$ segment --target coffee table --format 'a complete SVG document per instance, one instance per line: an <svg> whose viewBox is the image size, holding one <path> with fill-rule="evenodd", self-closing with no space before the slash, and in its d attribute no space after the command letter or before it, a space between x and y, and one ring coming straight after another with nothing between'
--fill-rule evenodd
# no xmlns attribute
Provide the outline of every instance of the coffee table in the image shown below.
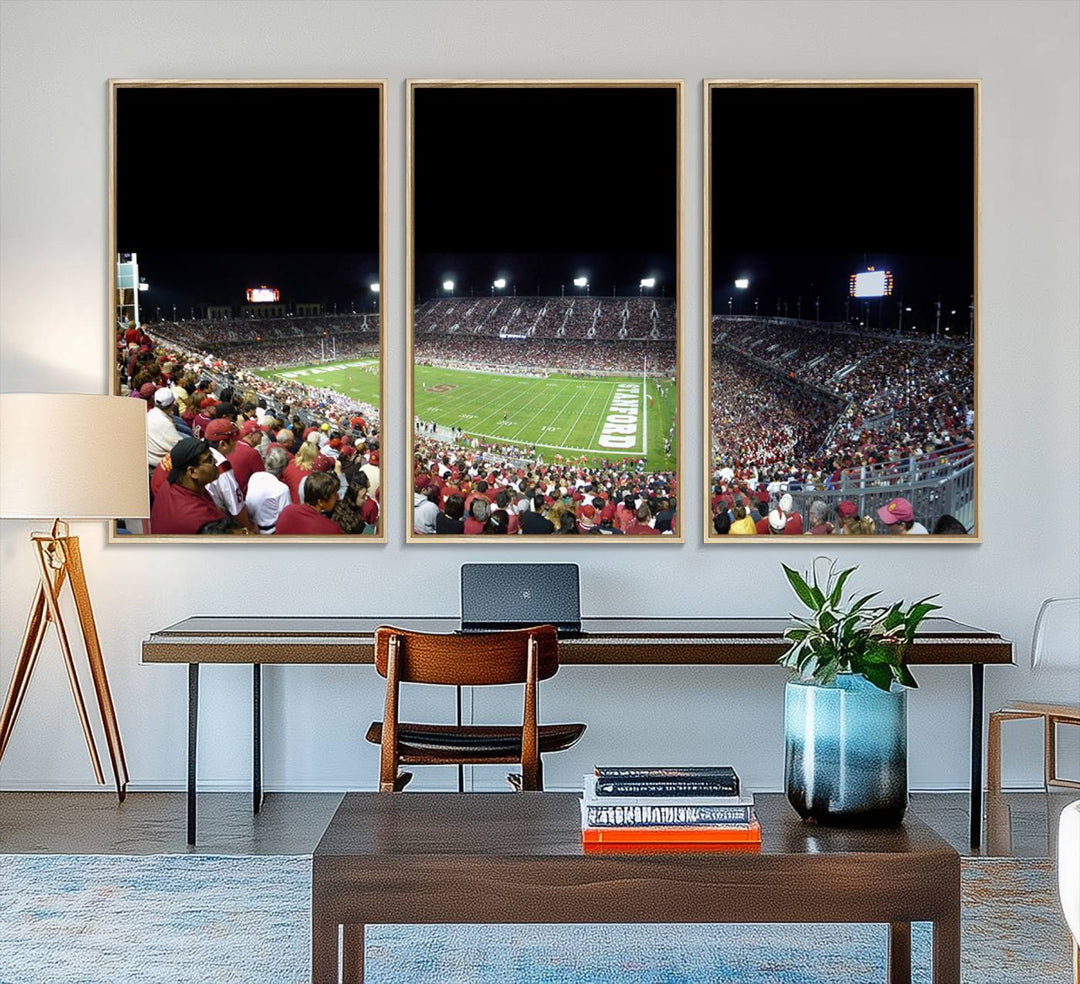
<svg viewBox="0 0 1080 984"><path fill-rule="evenodd" d="M960 866L958 853L921 821L911 817L898 828L875 830L826 828L803 824L778 793L755 798L764 836L760 852L582 850L578 797L571 793L347 793L314 853L312 879L312 984L337 984L340 956L345 984L363 981L365 924L860 922L889 924L889 983L910 982L910 922L932 921L934 984L960 984Z"/></svg>

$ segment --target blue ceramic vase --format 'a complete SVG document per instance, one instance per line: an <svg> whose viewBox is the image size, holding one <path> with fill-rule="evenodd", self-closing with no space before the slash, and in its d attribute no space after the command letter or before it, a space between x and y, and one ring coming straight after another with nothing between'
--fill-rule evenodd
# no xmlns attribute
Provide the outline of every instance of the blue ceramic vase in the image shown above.
<svg viewBox="0 0 1080 984"><path fill-rule="evenodd" d="M788 800L801 817L827 825L858 826L882 826L899 824L907 808L907 689L894 683L890 692L883 691L858 674L839 674L832 687L799 680L789 681L785 693L785 783Z"/></svg>

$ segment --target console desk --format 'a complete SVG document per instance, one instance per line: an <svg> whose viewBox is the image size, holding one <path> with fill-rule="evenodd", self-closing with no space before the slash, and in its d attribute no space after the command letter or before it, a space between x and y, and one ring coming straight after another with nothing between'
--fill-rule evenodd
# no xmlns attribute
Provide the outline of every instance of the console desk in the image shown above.
<svg viewBox="0 0 1080 984"><path fill-rule="evenodd" d="M189 703L187 796L188 844L196 843L196 779L199 667L202 663L253 664L253 809L258 813L262 800L262 746L261 667L265 664L374 664L374 630L385 623L417 631L452 633L460 624L457 617L194 616L155 632L141 644L143 664L180 663L189 666ZM769 665L787 648L781 634L790 621L786 618L697 618L607 617L582 619L582 636L560 640L560 665ZM924 620L907 660L912 665L971 665L971 845L978 846L981 839L982 788L983 677L985 664L1012 664L1013 643L992 632L942 617Z"/></svg>

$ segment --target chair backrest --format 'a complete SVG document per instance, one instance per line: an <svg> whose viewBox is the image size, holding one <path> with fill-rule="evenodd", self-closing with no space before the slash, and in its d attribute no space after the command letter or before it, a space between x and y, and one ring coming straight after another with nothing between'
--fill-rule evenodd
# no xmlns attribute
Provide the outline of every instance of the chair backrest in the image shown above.
<svg viewBox="0 0 1080 984"><path fill-rule="evenodd" d="M546 625L500 632L467 634L434 634L411 631L390 626L380 626L375 633L375 666L380 676L387 677L390 639L397 638L399 679L404 682L468 686L480 686L526 682L530 638L535 641L537 660L537 679L547 679L558 671L558 641L555 627Z"/></svg>
<svg viewBox="0 0 1080 984"><path fill-rule="evenodd" d="M1080 597L1064 598L1049 598L1043 602L1036 619L1032 643L1032 665L1034 669L1059 669L1080 670Z"/></svg>

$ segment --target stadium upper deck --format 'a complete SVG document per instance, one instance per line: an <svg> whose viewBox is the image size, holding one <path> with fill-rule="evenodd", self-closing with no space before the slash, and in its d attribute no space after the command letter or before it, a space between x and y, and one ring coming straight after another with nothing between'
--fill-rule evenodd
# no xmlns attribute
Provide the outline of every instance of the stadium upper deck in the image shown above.
<svg viewBox="0 0 1080 984"><path fill-rule="evenodd" d="M428 300L417 306L414 313L414 331L417 336L463 333L493 337L562 338L573 340L674 339L676 334L676 305L672 298L579 296L567 297L523 297L494 296L474 298L456 297Z"/></svg>

